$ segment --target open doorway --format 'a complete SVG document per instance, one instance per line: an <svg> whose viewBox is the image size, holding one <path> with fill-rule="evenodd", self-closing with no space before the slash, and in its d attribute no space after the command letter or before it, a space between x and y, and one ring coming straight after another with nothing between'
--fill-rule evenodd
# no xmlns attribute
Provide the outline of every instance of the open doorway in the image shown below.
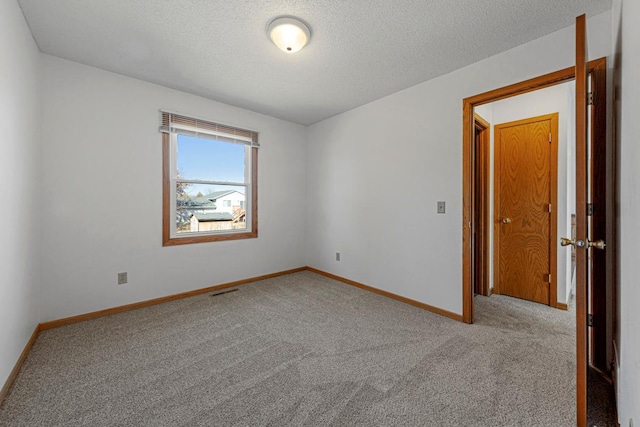
<svg viewBox="0 0 640 427"><path fill-rule="evenodd" d="M610 245L615 245L616 238L612 223L615 190L609 177L615 169L615 160L610 154L611 149L607 142L606 121L606 60L603 58L589 62L585 69L590 76L591 83L589 107L585 102L586 92L576 91L576 109L584 113L584 120L590 112L589 142L576 147L576 178L576 187L582 190L574 196L578 217L589 215L588 230L580 229L583 220L578 219L578 233L584 240L579 240L571 234L571 215L561 216L568 221L569 238L563 238L563 247L567 244L582 248L581 255L589 254L588 260L577 259L577 290L576 330L577 400L577 410L580 426L586 422L587 388L591 395L592 386L586 384L587 366L606 376L610 370L613 351L612 328L616 311L612 297L614 282L603 260L611 258L611 252L594 253L592 249L604 249L605 243L599 239L605 236ZM562 70L472 97L463 100L463 321L473 323L474 316L475 248L473 229L477 212L474 203L476 191L474 167L476 153L474 141L474 112L487 115L492 113L483 112L481 106L571 81L576 77L576 67ZM571 290L571 252L566 250L566 272L565 291ZM587 185L590 193L583 198L582 191ZM562 292L558 292L559 306L563 309L561 297ZM587 146L591 153L587 160L584 150ZM576 129L585 129L582 122ZM585 81L581 72L580 80ZM582 120L580 114L575 117Z"/></svg>
<svg viewBox="0 0 640 427"><path fill-rule="evenodd" d="M474 163L476 177L485 175L479 170L488 156L488 183L476 180L474 199L474 239L486 228L488 232L484 255L474 257L474 282L483 283L486 276L488 292L478 292L478 286L474 285L474 293L482 295L500 294L518 297L566 310L572 295L571 277L572 273L571 254L564 250L558 251L558 235L571 236L571 217L574 213L575 159L572 152L575 122L574 94L575 90L573 80L549 87L474 107L476 122L479 116L489 128L487 147L478 146L477 136ZM521 240L536 241L536 245L521 246ZM474 256L481 248L474 241Z"/></svg>

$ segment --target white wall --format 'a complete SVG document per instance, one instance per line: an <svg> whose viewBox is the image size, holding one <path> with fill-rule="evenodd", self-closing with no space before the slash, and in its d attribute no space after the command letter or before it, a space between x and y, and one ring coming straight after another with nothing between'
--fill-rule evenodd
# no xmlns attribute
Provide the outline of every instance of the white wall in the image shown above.
<svg viewBox="0 0 640 427"><path fill-rule="evenodd" d="M575 126L571 91L575 83L569 82L480 106L479 109L492 117L492 123L491 135L496 135L493 126L522 119L554 113L558 113L558 177L557 200L552 203L557 214L557 225L558 237L571 237L571 213L575 213L575 202L568 206L568 200L567 196L569 184L573 185L576 180L572 179L575 169L570 166L576 162L571 154L573 144L568 144L570 131ZM571 250L562 247L557 243L557 301L567 303L571 290ZM490 194L492 202L490 216L491 224L496 223L493 214L493 205L494 147L492 138L490 170L491 189ZM493 226L490 230L492 236L490 240L493 241ZM489 265L493 266L493 260L491 256Z"/></svg>
<svg viewBox="0 0 640 427"><path fill-rule="evenodd" d="M38 183L40 124L40 96L39 53L17 3L13 0L0 0L0 75L0 121L2 153L0 157L0 192L3 202L0 211L0 224L4 225L0 243L0 388L3 386L39 320L36 287L38 279L39 259L38 241L39 237L39 222L42 218L42 213L35 210L42 205L36 202L41 195Z"/></svg>
<svg viewBox="0 0 640 427"><path fill-rule="evenodd" d="M484 104L478 106L474 108L474 113L479 115L482 118L488 122L492 124L493 124L493 113L492 109L491 104Z"/></svg>
<svg viewBox="0 0 640 427"><path fill-rule="evenodd" d="M469 66L399 92L311 126L308 131L307 218L307 263L311 266L397 294L460 314L462 310L462 108L462 99L490 90L570 66L574 61L574 28L570 27ZM592 58L607 56L611 50L611 16L607 13L589 19L589 53ZM389 212L380 201L392 195L401 202L402 209ZM447 201L447 214L436 215L437 200ZM335 262L335 252L341 252L343 261Z"/></svg>
<svg viewBox="0 0 640 427"><path fill-rule="evenodd" d="M43 54L43 155L45 159L38 206L46 207L40 241L43 249L41 303L43 321L50 320L298 267L305 265L305 127ZM260 132L259 171L259 238L234 241L163 247L161 242L162 170L161 137L159 131L159 109L166 109ZM117 272L129 272L127 285L117 286Z"/></svg>
<svg viewBox="0 0 640 427"><path fill-rule="evenodd" d="M618 393L619 399L618 413L621 426L627 427L632 417L635 426L640 425L640 311L638 307L640 300L640 265L639 261L640 247L640 174L638 170L640 163L640 83L638 79L640 72L640 28L637 24L640 20L640 3L636 0L615 0L613 10L613 25L614 45L618 64L614 81L621 96L616 98L617 116L617 138L619 145L619 182L620 186L619 203L619 286L618 303L619 315L618 330L616 334L619 353Z"/></svg>

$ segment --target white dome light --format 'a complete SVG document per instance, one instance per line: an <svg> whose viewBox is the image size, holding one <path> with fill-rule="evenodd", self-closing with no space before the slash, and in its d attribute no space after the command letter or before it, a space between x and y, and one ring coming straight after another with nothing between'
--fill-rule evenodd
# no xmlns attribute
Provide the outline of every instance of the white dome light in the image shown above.
<svg viewBox="0 0 640 427"><path fill-rule="evenodd" d="M310 39L310 30L305 24L294 18L278 18L271 23L268 30L270 38L274 43L277 46L286 53L294 53L300 50L307 45Z"/></svg>

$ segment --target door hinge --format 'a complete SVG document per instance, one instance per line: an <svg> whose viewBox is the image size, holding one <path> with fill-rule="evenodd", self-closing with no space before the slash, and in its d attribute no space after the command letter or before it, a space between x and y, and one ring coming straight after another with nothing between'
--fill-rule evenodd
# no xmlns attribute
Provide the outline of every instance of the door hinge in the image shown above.
<svg viewBox="0 0 640 427"><path fill-rule="evenodd" d="M588 94L587 101L588 105L593 105L594 103L594 96L593 92L589 92Z"/></svg>
<svg viewBox="0 0 640 427"><path fill-rule="evenodd" d="M549 135L548 139L551 144L552 141L552 135L550 132Z"/></svg>
<svg viewBox="0 0 640 427"><path fill-rule="evenodd" d="M548 212L551 213L552 211L552 205L550 202L548 205Z"/></svg>
<svg viewBox="0 0 640 427"><path fill-rule="evenodd" d="M551 274L548 274L548 283L550 284L552 282L551 279Z"/></svg>
<svg viewBox="0 0 640 427"><path fill-rule="evenodd" d="M594 319L593 314L588 314L587 317L587 326L589 327L593 327L594 325Z"/></svg>
<svg viewBox="0 0 640 427"><path fill-rule="evenodd" d="M594 207L593 203L588 203L587 206L587 216L593 216L594 214Z"/></svg>

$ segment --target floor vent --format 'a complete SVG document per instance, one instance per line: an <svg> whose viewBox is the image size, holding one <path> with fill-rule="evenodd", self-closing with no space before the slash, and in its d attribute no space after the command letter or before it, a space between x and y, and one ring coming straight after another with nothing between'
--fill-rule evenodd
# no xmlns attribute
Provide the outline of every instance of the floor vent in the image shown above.
<svg viewBox="0 0 640 427"><path fill-rule="evenodd" d="M228 289L222 290L218 292L214 293L209 296L213 297L218 296L224 294L233 292L238 291L238 288L234 288L232 289Z"/></svg>

